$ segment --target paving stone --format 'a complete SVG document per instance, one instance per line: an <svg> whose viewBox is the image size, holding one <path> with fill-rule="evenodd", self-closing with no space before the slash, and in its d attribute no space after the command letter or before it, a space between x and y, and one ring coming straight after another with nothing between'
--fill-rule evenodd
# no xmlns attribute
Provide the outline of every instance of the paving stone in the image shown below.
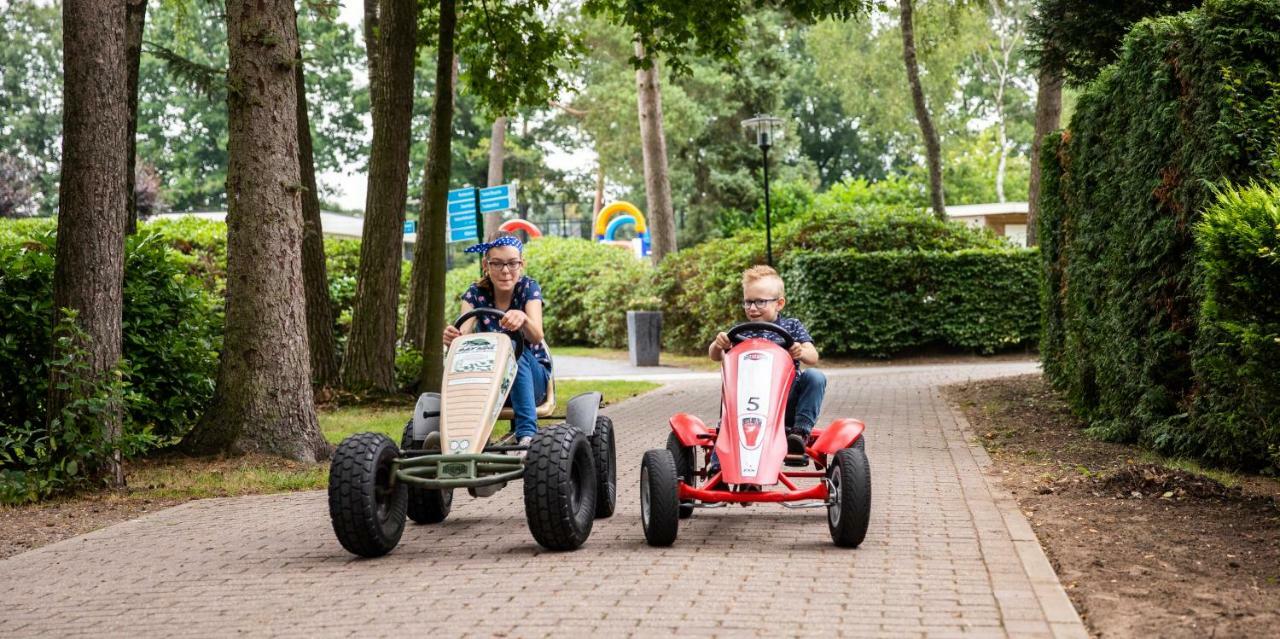
<svg viewBox="0 0 1280 639"><path fill-rule="evenodd" d="M608 408L618 439L618 510L611 519L597 521L589 543L574 553L550 553L535 546L526 528L521 491L509 488L488 499L473 499L459 490L450 519L441 525L409 525L398 548L376 561L352 558L332 536L324 491L192 502L0 561L0 633L11 636L120 637L185 635L324 636L416 634L455 636L748 636L1088 636L1015 504L983 470L990 462L936 389L946 383L1032 372L1035 364L1002 362L831 370L821 424L837 417L855 417L867 422L867 449L873 476L872 521L866 542L856 550L831 545L823 510L786 510L773 505L700 510L682 523L675 547L656 550L644 544L638 513L638 463L644 450L663 446L670 412L692 412L713 423L718 413L718 381L690 375L651 394Z"/></svg>

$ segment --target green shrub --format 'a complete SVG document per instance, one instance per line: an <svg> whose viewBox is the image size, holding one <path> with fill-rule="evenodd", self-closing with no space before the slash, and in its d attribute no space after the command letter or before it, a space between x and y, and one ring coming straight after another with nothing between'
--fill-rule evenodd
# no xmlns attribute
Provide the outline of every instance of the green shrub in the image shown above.
<svg viewBox="0 0 1280 639"><path fill-rule="evenodd" d="M626 345L626 310L653 308L656 304L650 282L652 269L647 261L636 259L632 253L615 246L586 240L545 237L531 242L525 247L526 274L539 282L545 299L544 327L549 345L589 344L617 348ZM475 262L449 271L446 280L448 322L457 317L460 295L479 278L479 270Z"/></svg>
<svg viewBox="0 0 1280 639"><path fill-rule="evenodd" d="M163 238L145 231L129 237L126 243L121 366L127 433L151 432L160 439L179 436L188 429L211 395L222 326L222 312L215 300L188 272L186 259L166 247ZM0 242L0 370L13 371L0 377L0 426L16 428L25 422L40 423L44 420L50 374L53 317L52 294L54 230L52 226L28 228L25 235L9 230L6 240Z"/></svg>
<svg viewBox="0 0 1280 639"><path fill-rule="evenodd" d="M1195 230L1201 274L1198 285L1204 299L1200 311L1200 325L1192 363L1197 382L1189 428L1168 430L1169 440L1154 442L1160 447L1178 451L1199 451L1209 461L1223 465L1280 470L1280 185L1253 186L1221 194L1216 204L1207 211Z"/></svg>
<svg viewBox="0 0 1280 639"><path fill-rule="evenodd" d="M1067 133L1046 145L1040 235L1045 263L1043 354L1047 375L1099 437L1144 442L1169 453L1199 455L1224 460L1236 453L1210 451L1192 443L1202 440L1188 414L1199 381L1191 360L1201 314L1193 230L1214 198L1214 186L1280 178L1280 25L1280 3L1275 0L1209 0L1200 10L1138 22L1125 40L1118 63L1105 69L1082 93Z"/></svg>
<svg viewBox="0 0 1280 639"><path fill-rule="evenodd" d="M941 221L921 209L895 206L869 206L853 203L843 195L822 195L813 211L777 228L774 235L774 259L788 285L793 279L785 258L794 251L825 253L900 251L953 251L967 249L1004 249L1010 246L986 229L975 229L959 223ZM764 233L747 230L733 237L711 241L665 257L656 279L657 293L662 302L664 343L668 348L688 353L702 353L718 331L742 320L741 301L741 273L748 267L766 262ZM860 349L837 348L831 352L864 352Z"/></svg>
<svg viewBox="0 0 1280 639"><path fill-rule="evenodd" d="M885 356L906 349L930 345L941 345L987 353L1034 341L1039 326L1037 301L1039 258L1035 249L970 249L952 252L932 251L903 251L814 253L800 252L791 254L783 266L788 279L788 312L803 320L823 353Z"/></svg>

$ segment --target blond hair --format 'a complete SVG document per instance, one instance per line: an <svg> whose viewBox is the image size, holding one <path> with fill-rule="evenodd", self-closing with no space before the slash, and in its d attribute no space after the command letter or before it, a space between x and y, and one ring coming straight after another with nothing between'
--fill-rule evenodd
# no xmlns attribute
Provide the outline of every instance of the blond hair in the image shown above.
<svg viewBox="0 0 1280 639"><path fill-rule="evenodd" d="M784 289L784 282L776 270L770 266L764 265L759 265L748 268L744 271L742 277L742 284L744 288L748 285L757 281L765 279L772 279L776 281L778 295L783 296L785 292Z"/></svg>

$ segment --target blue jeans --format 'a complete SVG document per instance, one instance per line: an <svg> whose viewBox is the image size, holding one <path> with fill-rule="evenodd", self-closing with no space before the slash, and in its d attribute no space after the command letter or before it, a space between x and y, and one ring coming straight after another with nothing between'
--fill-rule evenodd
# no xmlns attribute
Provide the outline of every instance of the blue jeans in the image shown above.
<svg viewBox="0 0 1280 639"><path fill-rule="evenodd" d="M807 437L814 427L822 406L827 381L825 376L820 370L808 368L799 373L790 391L784 422L788 433L797 433Z"/></svg>
<svg viewBox="0 0 1280 639"><path fill-rule="evenodd" d="M535 357L531 350L525 349L518 362L518 371L509 394L509 402L515 414L514 429L517 438L530 437L536 434L538 424L536 409L546 398L547 384L550 372L546 366Z"/></svg>

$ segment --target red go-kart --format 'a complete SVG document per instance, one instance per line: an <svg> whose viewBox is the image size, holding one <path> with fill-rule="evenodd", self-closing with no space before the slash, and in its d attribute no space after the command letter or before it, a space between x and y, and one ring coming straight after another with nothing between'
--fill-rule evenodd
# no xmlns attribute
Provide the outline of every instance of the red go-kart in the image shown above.
<svg viewBox="0 0 1280 639"><path fill-rule="evenodd" d="M719 507L734 503L776 502L791 508L827 508L830 535L837 546L857 547L865 538L870 516L871 478L863 441L864 423L854 419L836 419L824 428L815 428L806 442L806 455L788 455L784 424L786 404L797 371L787 350L795 341L786 330L769 322L747 322L734 327L727 333L733 345L723 358L721 421L717 427L709 427L693 415L678 412L670 420L671 431L666 448L646 451L641 465L641 518L647 543L653 546L670 546L676 539L680 519L690 518L695 508ZM786 343L784 348L767 339L742 337L745 332L766 331L779 335ZM801 489L796 480L817 479L817 483ZM719 466L711 466L713 449ZM784 465L804 470L784 470Z"/></svg>

